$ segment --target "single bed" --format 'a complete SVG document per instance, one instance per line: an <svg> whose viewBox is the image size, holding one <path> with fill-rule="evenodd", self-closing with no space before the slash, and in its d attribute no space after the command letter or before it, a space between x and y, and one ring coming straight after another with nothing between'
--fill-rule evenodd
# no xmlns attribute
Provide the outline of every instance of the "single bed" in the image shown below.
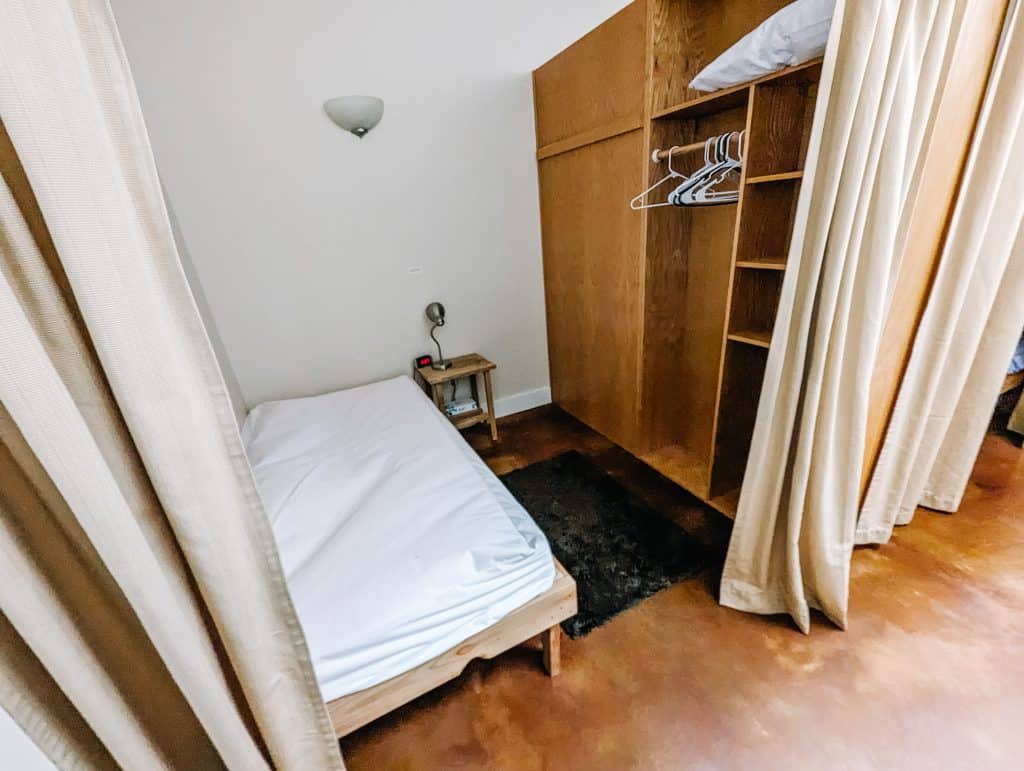
<svg viewBox="0 0 1024 771"><path fill-rule="evenodd" d="M558 623L576 612L575 584L552 556L546 539L535 523L409 377L398 378L314 397L264 403L251 411L242 429L243 440L277 541L289 588L306 635L318 681L339 737L460 673L471 658L492 656L544 632L545 663L552 672L558 669Z"/></svg>

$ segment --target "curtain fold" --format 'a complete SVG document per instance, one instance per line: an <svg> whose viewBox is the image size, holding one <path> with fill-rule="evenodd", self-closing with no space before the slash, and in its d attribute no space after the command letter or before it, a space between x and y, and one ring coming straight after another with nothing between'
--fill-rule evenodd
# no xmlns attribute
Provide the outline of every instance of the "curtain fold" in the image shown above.
<svg viewBox="0 0 1024 771"><path fill-rule="evenodd" d="M1024 28L1019 1L1010 6L943 252L879 456L871 478L857 530L858 543L884 543L890 538L894 525L908 524L919 504L951 513L958 507L992 415L1001 384L1024 325L1024 234L1021 227L1024 217L1024 97Z"/></svg>
<svg viewBox="0 0 1024 771"><path fill-rule="evenodd" d="M818 608L837 625L845 627L850 563L858 513L870 378L900 258L923 152L936 126L935 115L948 77L958 24L968 6L966 0L937 3L926 0L840 2L837 6L825 60L804 180L746 474L722 580L720 603L748 612L790 614L803 632L810 629L810 608Z"/></svg>
<svg viewBox="0 0 1024 771"><path fill-rule="evenodd" d="M341 769L340 756L282 573L274 540L256 492L224 383L177 256L138 101L109 6L102 0L0 0L0 575L0 702L61 768Z"/></svg>

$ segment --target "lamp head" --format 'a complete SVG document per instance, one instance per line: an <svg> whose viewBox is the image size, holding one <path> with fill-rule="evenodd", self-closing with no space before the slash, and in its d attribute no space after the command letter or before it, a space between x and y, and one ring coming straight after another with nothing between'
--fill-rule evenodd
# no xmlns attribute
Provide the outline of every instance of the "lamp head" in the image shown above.
<svg viewBox="0 0 1024 771"><path fill-rule="evenodd" d="M431 365L433 369L441 371L446 370L452 367L452 362L444 358L440 343L435 334L436 328L444 325L445 321L445 309L442 303L436 301L429 303L425 310L425 317L434 325L431 329L430 336L437 347L438 353L437 360Z"/></svg>
<svg viewBox="0 0 1024 771"><path fill-rule="evenodd" d="M379 123L383 115L384 103L380 98L371 96L344 96L327 100L324 104L324 109L328 116L340 127L359 138L364 136Z"/></svg>
<svg viewBox="0 0 1024 771"><path fill-rule="evenodd" d="M426 308L425 313L428 320L439 326L443 326L445 322L445 307L439 302L431 302Z"/></svg>

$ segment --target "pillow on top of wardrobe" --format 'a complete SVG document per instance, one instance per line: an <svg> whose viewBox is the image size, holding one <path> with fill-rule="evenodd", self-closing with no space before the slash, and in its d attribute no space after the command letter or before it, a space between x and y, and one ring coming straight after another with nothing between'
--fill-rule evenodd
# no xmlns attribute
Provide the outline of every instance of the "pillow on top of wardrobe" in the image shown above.
<svg viewBox="0 0 1024 771"><path fill-rule="evenodd" d="M800 64L823 54L828 39L835 0L796 0L778 11L709 64L690 83L691 88L702 91L713 91L739 84L764 76L783 68Z"/></svg>

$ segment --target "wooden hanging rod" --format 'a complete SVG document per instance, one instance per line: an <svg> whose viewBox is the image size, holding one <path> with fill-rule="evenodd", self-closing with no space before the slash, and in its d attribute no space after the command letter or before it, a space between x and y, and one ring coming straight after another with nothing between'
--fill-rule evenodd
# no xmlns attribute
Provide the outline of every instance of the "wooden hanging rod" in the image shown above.
<svg viewBox="0 0 1024 771"><path fill-rule="evenodd" d="M668 159L670 155L674 157L706 147L706 139L701 141L692 143L663 150L655 150L652 154L652 162L660 162ZM739 132L732 132L737 134Z"/></svg>
<svg viewBox="0 0 1024 771"><path fill-rule="evenodd" d="M677 146L670 149L662 150L656 150L652 156L652 160L656 162L660 162L668 159L670 155L674 157L680 155L699 149L705 148L705 141L701 141L681 146Z"/></svg>

